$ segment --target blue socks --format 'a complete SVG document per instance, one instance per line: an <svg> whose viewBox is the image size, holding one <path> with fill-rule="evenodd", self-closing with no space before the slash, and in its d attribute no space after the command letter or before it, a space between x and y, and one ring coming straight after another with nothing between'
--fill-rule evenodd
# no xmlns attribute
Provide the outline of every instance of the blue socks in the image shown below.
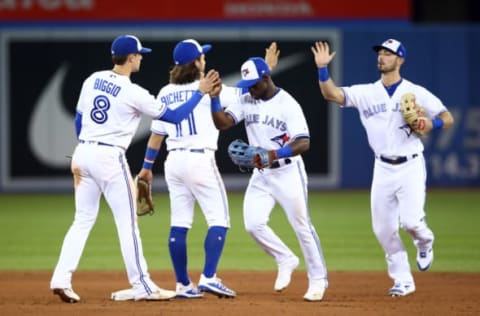
<svg viewBox="0 0 480 316"><path fill-rule="evenodd" d="M188 228L172 226L170 230L168 245L171 259L175 273L177 282L187 285L191 282L190 281L187 269L187 238ZM205 257L205 263L203 273L205 277L210 278L214 276L224 247L226 234L228 228L219 226L211 226L208 230L204 243Z"/></svg>
<svg viewBox="0 0 480 316"><path fill-rule="evenodd" d="M203 273L205 277L210 278L214 276L216 272L219 260L223 251L227 229L226 227L217 226L213 226L208 229L207 235L204 242L205 258L205 264L204 268Z"/></svg>
<svg viewBox="0 0 480 316"><path fill-rule="evenodd" d="M176 280L184 285L188 285L190 282L187 270L187 248L186 241L188 230L188 228L180 227L171 227L168 241L168 245L171 259L174 269L176 277Z"/></svg>

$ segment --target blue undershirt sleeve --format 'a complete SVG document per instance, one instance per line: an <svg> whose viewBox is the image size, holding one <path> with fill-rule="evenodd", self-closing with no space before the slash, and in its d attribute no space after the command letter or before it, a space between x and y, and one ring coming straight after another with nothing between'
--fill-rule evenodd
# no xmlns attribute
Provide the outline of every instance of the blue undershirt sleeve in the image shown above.
<svg viewBox="0 0 480 316"><path fill-rule="evenodd" d="M77 137L77 140L79 136L81 131L82 115L81 113L77 112L76 111L75 120L75 129Z"/></svg>
<svg viewBox="0 0 480 316"><path fill-rule="evenodd" d="M167 108L163 115L157 119L171 123L179 123L187 117L193 110L200 101L202 99L203 95L198 89L187 102L178 107L174 110Z"/></svg>

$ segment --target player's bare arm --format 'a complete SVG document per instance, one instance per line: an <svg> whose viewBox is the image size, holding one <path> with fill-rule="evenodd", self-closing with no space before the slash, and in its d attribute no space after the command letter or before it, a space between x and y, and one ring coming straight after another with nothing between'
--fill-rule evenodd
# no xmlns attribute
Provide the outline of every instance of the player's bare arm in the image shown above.
<svg viewBox="0 0 480 316"><path fill-rule="evenodd" d="M330 77L328 73L328 66L335 56L336 52L330 52L329 44L327 42L323 42L317 41L311 48L312 54L313 52L315 62L319 72L319 85L321 92L325 99L335 102L339 104L345 104L345 96L342 89L339 88Z"/></svg>
<svg viewBox="0 0 480 316"><path fill-rule="evenodd" d="M446 111L441 113L436 117L443 121L442 129L446 129L450 128L453 124L454 123L454 119L452 115L449 111ZM433 128L433 121L426 117L420 117L417 122L415 126L412 127L417 128L420 126L423 126L423 128L426 133L430 132Z"/></svg>
<svg viewBox="0 0 480 316"><path fill-rule="evenodd" d="M165 137L164 135L160 135L155 133L151 133L150 137L147 144L147 150L151 149L157 152L160 150L162 144ZM152 182L153 178L153 176L152 169L142 168L139 173L138 177L143 179L150 183Z"/></svg>
<svg viewBox="0 0 480 316"><path fill-rule="evenodd" d="M294 156L299 155L309 150L310 144L310 138L305 137L303 138L299 138L289 144L292 150L292 155L290 156ZM267 150L268 158L268 162L270 166L274 161L278 159L278 157L277 150L269 150L268 152ZM262 167L261 158L258 154L254 158L254 163L258 166Z"/></svg>
<svg viewBox="0 0 480 316"><path fill-rule="evenodd" d="M292 156L300 155L309 150L310 146L310 138L306 137L301 137L303 138L298 138L296 139L291 143L289 145L292 149Z"/></svg>
<svg viewBox="0 0 480 316"><path fill-rule="evenodd" d="M226 130L230 128L235 125L235 124L234 120L232 116L224 112L223 108L221 111L216 112L212 112L212 117L215 125L217 129L222 130Z"/></svg>

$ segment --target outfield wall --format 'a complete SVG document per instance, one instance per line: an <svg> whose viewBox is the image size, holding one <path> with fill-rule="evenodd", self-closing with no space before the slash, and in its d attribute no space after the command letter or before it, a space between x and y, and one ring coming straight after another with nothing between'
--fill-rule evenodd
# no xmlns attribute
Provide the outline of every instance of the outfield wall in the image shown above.
<svg viewBox="0 0 480 316"><path fill-rule="evenodd" d="M346 85L377 80L376 57L370 47L392 36L404 42L409 53L403 69L404 77L426 87L441 98L454 115L456 123L453 129L443 133L436 133L425 139L429 185L433 187L480 186L480 103L475 92L480 86L480 63L476 57L480 43L480 28L476 26L440 26L416 27L409 25L353 25L334 26L311 24L230 25L224 23L199 25L152 24L147 26L129 25L11 25L0 27L0 191L71 191L72 187L67 160L76 143L73 122L76 99L83 79L94 70L111 68L109 49L111 40L120 33L132 33L138 35L146 46L154 48L154 52L143 60L142 71L131 78L155 94L167 81L172 49L178 40L193 37L204 43L211 43L215 47L207 56L207 66L218 69L227 84L234 84L239 77L238 68L243 60L254 55L263 55L264 49L272 40L277 41L282 52L280 63L274 74L275 83L295 95L303 107L311 130L312 144L310 152L304 155L312 189L337 188L364 188L370 185L373 162L373 156L355 110L339 110L335 105L327 105L320 94L310 47L315 40L328 40L338 54L330 70L337 83ZM248 176L238 172L226 155L226 146L234 138L245 138L242 126L221 135L217 157L228 188L234 190L245 188ZM148 119L144 121L128 152L128 157L133 173L140 168L149 131ZM165 183L160 175L155 181L155 190L165 190ZM162 173L162 163L156 163L155 170Z"/></svg>

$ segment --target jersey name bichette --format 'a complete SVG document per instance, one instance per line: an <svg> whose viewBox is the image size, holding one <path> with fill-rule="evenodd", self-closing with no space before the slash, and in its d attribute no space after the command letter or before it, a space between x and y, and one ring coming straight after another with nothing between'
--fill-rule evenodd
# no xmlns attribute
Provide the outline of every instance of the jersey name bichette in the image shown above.
<svg viewBox="0 0 480 316"><path fill-rule="evenodd" d="M213 122L211 115L210 100L209 96L205 95L190 115L184 120L178 124L174 124L162 121L152 121L151 131L160 135L168 135L166 141L167 150L171 150L180 148L217 150L217 144L219 133ZM186 84L169 84L163 87L158 94L157 99L165 106L173 110L190 99L192 94L198 89L199 80ZM225 101L227 103L237 102L239 93L239 89L223 86L220 96L221 102Z"/></svg>

